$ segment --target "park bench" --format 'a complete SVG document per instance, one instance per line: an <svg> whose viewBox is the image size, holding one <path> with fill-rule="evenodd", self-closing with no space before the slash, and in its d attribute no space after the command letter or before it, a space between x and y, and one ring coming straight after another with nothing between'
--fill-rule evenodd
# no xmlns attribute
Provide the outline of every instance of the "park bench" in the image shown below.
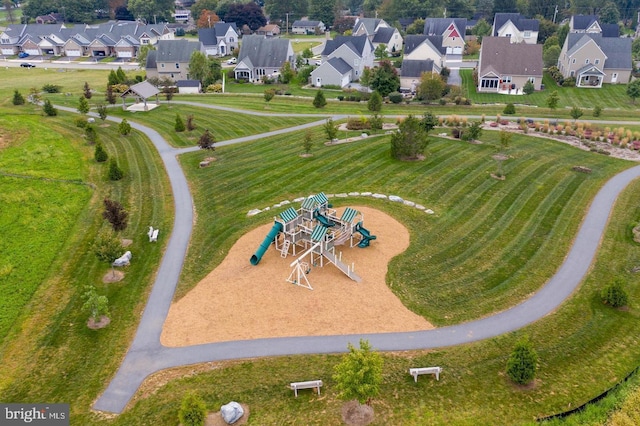
<svg viewBox="0 0 640 426"><path fill-rule="evenodd" d="M155 229L153 232L151 237L150 238L150 242L157 242L158 235L159 231L159 229Z"/></svg>
<svg viewBox="0 0 640 426"><path fill-rule="evenodd" d="M442 369L441 367L424 367L422 368L410 368L409 371L410 375L413 376L415 382L417 382L419 374L420 375L427 374L431 374L435 375L437 380L439 381L439 376Z"/></svg>
<svg viewBox="0 0 640 426"><path fill-rule="evenodd" d="M295 397L299 396L298 395L298 393L297 393L299 389L308 389L317 388L317 392L319 396L320 394L320 388L323 384L322 380L311 380L313 381L296 382L290 383L290 387L293 391L294 389Z"/></svg>

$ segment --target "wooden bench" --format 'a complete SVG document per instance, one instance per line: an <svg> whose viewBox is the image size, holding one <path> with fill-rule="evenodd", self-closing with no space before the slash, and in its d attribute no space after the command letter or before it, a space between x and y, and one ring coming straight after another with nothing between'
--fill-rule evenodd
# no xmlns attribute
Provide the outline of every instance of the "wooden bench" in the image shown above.
<svg viewBox="0 0 640 426"><path fill-rule="evenodd" d="M424 367L422 368L410 368L409 370L409 374L413 377L415 382L417 382L419 374L420 375L427 374L431 374L435 375L437 380L439 381L439 376L442 369L441 367Z"/></svg>
<svg viewBox="0 0 640 426"><path fill-rule="evenodd" d="M317 388L317 392L319 396L320 394L320 388L323 384L322 380L311 380L313 381L296 382L290 383L290 387L293 391L294 389L295 397L299 396L298 395L298 393L297 393L299 389L308 389Z"/></svg>
<svg viewBox="0 0 640 426"><path fill-rule="evenodd" d="M157 242L158 235L159 233L159 229L154 229L150 237L149 241L152 242Z"/></svg>

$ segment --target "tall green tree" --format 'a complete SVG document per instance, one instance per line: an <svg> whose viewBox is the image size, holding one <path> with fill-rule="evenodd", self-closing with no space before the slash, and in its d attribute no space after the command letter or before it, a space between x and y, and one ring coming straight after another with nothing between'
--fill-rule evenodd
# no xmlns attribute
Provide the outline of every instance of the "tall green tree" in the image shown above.
<svg viewBox="0 0 640 426"><path fill-rule="evenodd" d="M553 45L548 48L543 50L543 62L545 67L549 67L557 65L558 61L561 51L560 45Z"/></svg>
<svg viewBox="0 0 640 426"><path fill-rule="evenodd" d="M627 89L626 91L627 95L631 98L633 103L635 104L637 98L640 97L640 80L636 79L627 85Z"/></svg>
<svg viewBox="0 0 640 426"><path fill-rule="evenodd" d="M157 22L168 21L175 8L174 0L128 0L128 8L135 18L140 18L151 24Z"/></svg>
<svg viewBox="0 0 640 426"><path fill-rule="evenodd" d="M14 24L15 22L15 17L16 17L14 9L15 5L12 0L2 0L2 4L5 9L6 19L9 23Z"/></svg>
<svg viewBox="0 0 640 426"><path fill-rule="evenodd" d="M313 20L317 20L322 21L325 25L329 26L333 23L336 10L336 0L309 0L309 18Z"/></svg>
<svg viewBox="0 0 640 426"><path fill-rule="evenodd" d="M203 10L215 11L218 5L218 0L197 0L190 8L193 19L197 22Z"/></svg>
<svg viewBox="0 0 640 426"><path fill-rule="evenodd" d="M559 100L558 90L555 90L548 96L546 100L546 104L551 110L555 110L558 106Z"/></svg>
<svg viewBox="0 0 640 426"><path fill-rule="evenodd" d="M416 89L416 93L419 98L428 102L439 99L441 98L446 87L446 85L440 76L440 75L429 72L426 72L422 74L419 85Z"/></svg>
<svg viewBox="0 0 640 426"><path fill-rule="evenodd" d="M602 7L599 12L599 17L601 22L608 24L617 24L620 20L620 13L618 7L615 3L611 1L607 1Z"/></svg>
<svg viewBox="0 0 640 426"><path fill-rule="evenodd" d="M381 110L382 106L382 102L383 100L381 95L378 91L374 91L371 95L371 96L368 102L368 110L374 112L378 112Z"/></svg>
<svg viewBox="0 0 640 426"><path fill-rule="evenodd" d="M536 352L528 338L524 338L517 342L507 362L507 374L512 381L518 384L523 385L530 382L534 379L537 370L538 356Z"/></svg>
<svg viewBox="0 0 640 426"><path fill-rule="evenodd" d="M477 36L478 42L482 42L482 37L491 35L492 28L490 24L484 19L480 19L472 29L472 34Z"/></svg>
<svg viewBox="0 0 640 426"><path fill-rule="evenodd" d="M348 344L349 352L343 356L342 361L335 366L333 378L335 381L341 399L348 400L356 399L362 404L369 403L371 399L379 394L381 384L383 379L382 372L384 361L380 354L374 351L367 340L361 339L359 345L359 349L355 348L352 344Z"/></svg>
<svg viewBox="0 0 640 426"><path fill-rule="evenodd" d="M397 72L395 68L389 60L384 60L379 63L379 66L372 70L372 74L369 81L369 87L373 90L377 90L381 96L386 97L392 92L398 91L400 84L400 80Z"/></svg>
<svg viewBox="0 0 640 426"><path fill-rule="evenodd" d="M149 51L154 50L155 50L155 47L150 45L142 45L139 50L138 53L136 60L138 64L142 67L145 67Z"/></svg>
<svg viewBox="0 0 640 426"><path fill-rule="evenodd" d="M494 4L493 13L514 13L518 12L517 4L517 0L494 0Z"/></svg>
<svg viewBox="0 0 640 426"><path fill-rule="evenodd" d="M315 98L314 96L313 104L315 108L323 108L326 106L327 102L323 93L321 89L316 92Z"/></svg>
<svg viewBox="0 0 640 426"><path fill-rule="evenodd" d="M287 18L287 14L288 12L289 26L296 20L308 15L309 5L309 0L265 0L265 7L266 13L270 16L270 20L280 20L284 25Z"/></svg>
<svg viewBox="0 0 640 426"><path fill-rule="evenodd" d="M81 114L86 114L89 112L90 108L88 101L84 96L80 96L78 106L77 108L78 112L83 113Z"/></svg>
<svg viewBox="0 0 640 426"><path fill-rule="evenodd" d="M411 160L416 159L423 155L428 143L428 135L421 121L411 115L409 115L405 120L400 123L398 131L393 133L391 137L391 154L393 158L401 160Z"/></svg>
<svg viewBox="0 0 640 426"><path fill-rule="evenodd" d="M556 33L557 38L558 36L559 43L561 48L563 47L570 29L568 24L566 24L559 27Z"/></svg>

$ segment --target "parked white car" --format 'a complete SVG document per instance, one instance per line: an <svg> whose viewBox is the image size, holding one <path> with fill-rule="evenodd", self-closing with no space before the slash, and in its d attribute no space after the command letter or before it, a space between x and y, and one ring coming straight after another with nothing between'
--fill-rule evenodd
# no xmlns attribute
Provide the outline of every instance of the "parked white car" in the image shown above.
<svg viewBox="0 0 640 426"><path fill-rule="evenodd" d="M237 62L237 58L235 57L233 57L228 60L227 59L227 64L230 65L238 63Z"/></svg>

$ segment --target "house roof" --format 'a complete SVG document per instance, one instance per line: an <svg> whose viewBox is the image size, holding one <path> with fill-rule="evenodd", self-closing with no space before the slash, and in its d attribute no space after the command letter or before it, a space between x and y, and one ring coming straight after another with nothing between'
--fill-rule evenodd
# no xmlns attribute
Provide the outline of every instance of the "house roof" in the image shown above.
<svg viewBox="0 0 640 426"><path fill-rule="evenodd" d="M598 17L595 15L572 15L573 29L576 30L585 30L590 27L593 23L598 21Z"/></svg>
<svg viewBox="0 0 640 426"><path fill-rule="evenodd" d="M516 28L520 31L539 31L539 21L536 19L528 19L519 13L496 13L494 19L494 36L498 34L498 30L502 28L506 24L511 21Z"/></svg>
<svg viewBox="0 0 640 426"><path fill-rule="evenodd" d="M199 43L192 42L186 39L180 39L178 40L159 40L156 46L156 62L177 62L188 63L193 52L199 49Z"/></svg>
<svg viewBox="0 0 640 426"><path fill-rule="evenodd" d="M178 88L183 87L191 87L198 88L201 86L201 82L198 80L177 80L176 84Z"/></svg>
<svg viewBox="0 0 640 426"><path fill-rule="evenodd" d="M367 35L373 35L375 32L375 30L382 20L377 18L358 18L354 25L354 30L360 27L360 26L364 26Z"/></svg>
<svg viewBox="0 0 640 426"><path fill-rule="evenodd" d="M390 42L393 36L393 35L397 30L394 28L383 27L378 29L378 30L374 36L372 41L375 43L384 43L386 44Z"/></svg>
<svg viewBox="0 0 640 426"><path fill-rule="evenodd" d="M144 81L131 86L130 85L129 89L122 94L121 97L124 97L129 94L132 93L139 96L144 99L147 99L160 93L159 89L147 81Z"/></svg>
<svg viewBox="0 0 640 426"><path fill-rule="evenodd" d="M410 53L421 44L426 43L431 44L433 48L437 51L442 55L446 55L446 47L443 46L443 35L407 35L404 41L405 51L404 50L405 55Z"/></svg>
<svg viewBox="0 0 640 426"><path fill-rule="evenodd" d="M146 62L145 65L145 69L157 69L157 62L156 58L157 52L156 50L149 50L147 54Z"/></svg>
<svg viewBox="0 0 640 426"><path fill-rule="evenodd" d="M430 59L425 60L403 60L400 75L402 77L419 77L425 72L433 72L434 66L434 61Z"/></svg>
<svg viewBox="0 0 640 426"><path fill-rule="evenodd" d="M217 45L216 29L213 27L211 28L202 28L198 30L198 38L201 43L205 46L210 46Z"/></svg>
<svg viewBox="0 0 640 426"><path fill-rule="evenodd" d="M620 29L618 25L616 24L601 24L602 34L603 37L619 37L620 35Z"/></svg>
<svg viewBox="0 0 640 426"><path fill-rule="evenodd" d="M461 37L464 37L466 26L467 18L425 18L424 35L443 35L452 23L453 23L459 32Z"/></svg>
<svg viewBox="0 0 640 426"><path fill-rule="evenodd" d="M341 74L344 75L351 72L352 71L352 67L345 61L341 58L334 57L325 62L332 66L337 71Z"/></svg>
<svg viewBox="0 0 640 426"><path fill-rule="evenodd" d="M297 20L291 25L293 26L300 27L304 27L315 28L319 26L323 23L321 21L303 20Z"/></svg>
<svg viewBox="0 0 640 426"><path fill-rule="evenodd" d="M593 40L600 48L606 57L604 67L618 69L632 69L631 46L632 38L605 37L601 34L593 33L569 33L566 40L567 46L567 55L571 56L590 41Z"/></svg>
<svg viewBox="0 0 640 426"><path fill-rule="evenodd" d="M243 61L247 64L250 64L254 67L280 68L284 62L290 60L289 56L290 42L288 39L273 38L267 38L263 36L252 35L243 37L243 41L238 58L238 64ZM249 63L245 59L249 59Z"/></svg>
<svg viewBox="0 0 640 426"><path fill-rule="evenodd" d="M542 76L543 72L542 45L521 43L514 44L510 43L510 39L506 37L484 37L483 40L480 55L480 64L479 76L483 76L490 72L494 72L498 75Z"/></svg>
<svg viewBox="0 0 640 426"><path fill-rule="evenodd" d="M363 57L365 48L367 46L368 38L366 35L361 35L359 36L337 36L332 40L327 40L323 51L321 55L329 55L338 48L343 45L346 45L352 49L356 53Z"/></svg>
<svg viewBox="0 0 640 426"><path fill-rule="evenodd" d="M587 64L581 68L576 71L576 74L579 75L600 76L604 76L606 74L605 73L601 71L598 67L593 64Z"/></svg>

